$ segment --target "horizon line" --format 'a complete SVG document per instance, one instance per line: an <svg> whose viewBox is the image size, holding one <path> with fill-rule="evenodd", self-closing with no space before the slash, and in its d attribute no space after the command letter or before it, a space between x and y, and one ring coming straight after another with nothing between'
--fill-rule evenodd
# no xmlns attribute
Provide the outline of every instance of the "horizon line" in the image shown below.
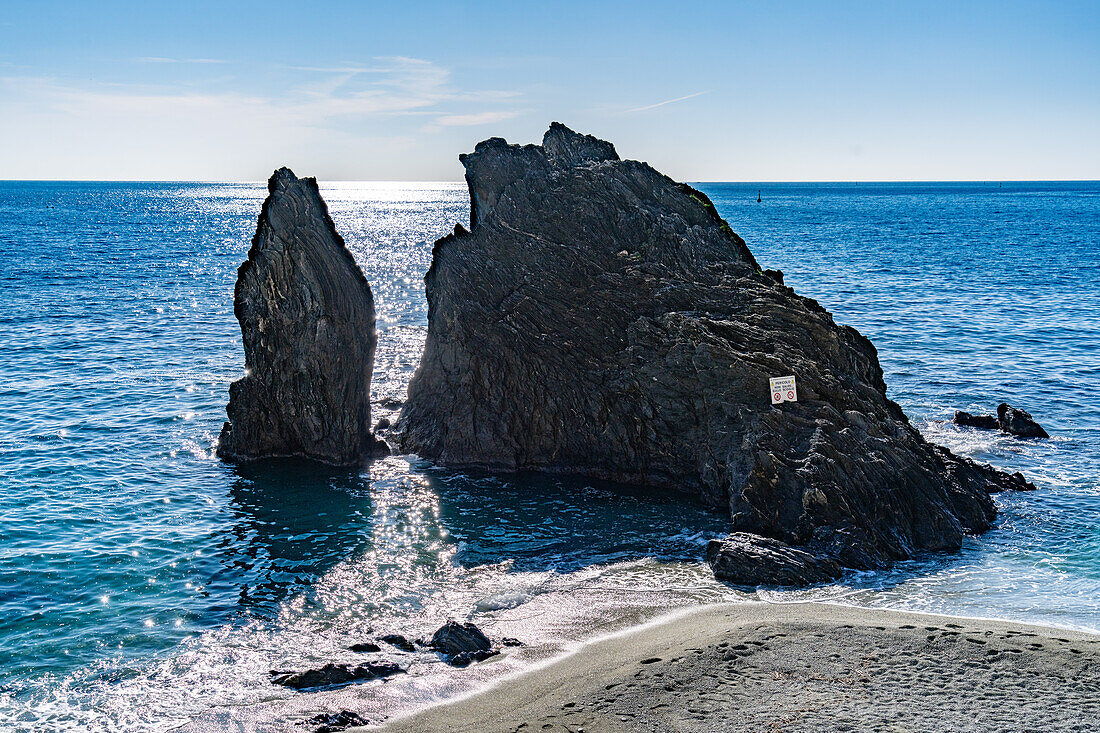
<svg viewBox="0 0 1100 733"><path fill-rule="evenodd" d="M931 178L914 179L830 179L720 180L684 179L684 183L713 184L810 184L814 183L829 184L938 183L1100 183L1100 178L1045 178L1039 179L1017 178L982 178L974 179L952 178L937 179ZM177 183L204 184L266 184L268 179L162 179L146 178L123 179L73 178L28 178L8 179L0 178L0 183ZM319 183L459 184L467 183L464 179L370 179L318 178L314 176L302 176L316 178Z"/></svg>

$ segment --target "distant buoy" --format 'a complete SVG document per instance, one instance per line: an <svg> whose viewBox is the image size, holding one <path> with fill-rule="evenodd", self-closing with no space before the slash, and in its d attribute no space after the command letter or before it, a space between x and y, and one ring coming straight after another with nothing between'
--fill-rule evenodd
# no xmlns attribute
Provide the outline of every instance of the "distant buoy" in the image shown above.
<svg viewBox="0 0 1100 733"><path fill-rule="evenodd" d="M757 201L758 203L762 202L761 194L759 190L758 192L758 196Z"/></svg>

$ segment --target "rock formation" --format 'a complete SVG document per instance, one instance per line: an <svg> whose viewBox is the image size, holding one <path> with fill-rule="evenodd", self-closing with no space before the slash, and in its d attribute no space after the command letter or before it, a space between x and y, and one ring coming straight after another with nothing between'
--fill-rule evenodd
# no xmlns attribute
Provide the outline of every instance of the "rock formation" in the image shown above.
<svg viewBox="0 0 1100 733"><path fill-rule="evenodd" d="M952 422L957 425L982 429L997 429L999 426L997 418L992 415L977 415L964 411L955 411Z"/></svg>
<svg viewBox="0 0 1100 733"><path fill-rule="evenodd" d="M273 173L247 259L238 270L234 307L242 332L247 376L231 384L228 417L219 440L218 455L228 460L248 460L278 456L299 456L339 465L353 465L383 449L370 432L370 386L376 342L374 305L370 286L336 230L313 177L299 180L287 167Z"/></svg>
<svg viewBox="0 0 1100 733"><path fill-rule="evenodd" d="M443 655L450 665L464 667L475 661L481 661L497 654L496 650L492 649L491 641L472 623L460 624L451 620L435 632L430 642L431 648Z"/></svg>
<svg viewBox="0 0 1100 733"><path fill-rule="evenodd" d="M303 690L344 685L352 683L387 677L407 671L395 663L387 661L378 661L357 665L337 664L329 663L320 668L296 672L270 671L271 681L276 684L299 690Z"/></svg>
<svg viewBox="0 0 1100 733"><path fill-rule="evenodd" d="M1030 438L1049 438L1049 434L1036 422L1028 412L1014 408L1005 403L1000 403L997 409L997 419L1000 429L1005 432L1019 437Z"/></svg>
<svg viewBox="0 0 1100 733"><path fill-rule="evenodd" d="M925 550L958 549L964 534L984 531L995 514L989 491L1017 487L1018 480L927 443L887 394L875 347L853 328L836 324L824 307L784 286L778 273L766 273L704 195L659 173L645 163L620 159L611 144L554 123L540 145L517 146L493 137L462 157L471 198L470 231L461 226L436 243L426 282L429 313L427 344L394 433L405 449L449 466L568 473L645 485L728 510L733 528L790 544L850 567L872 567ZM798 402L770 405L768 378L794 374L798 381Z"/></svg>
<svg viewBox="0 0 1100 733"><path fill-rule="evenodd" d="M1000 403L997 408L997 415L976 415L963 411L955 411L952 423L962 426L993 430L999 429L1003 432L1023 438L1049 438L1047 432L1036 422L1028 412L1014 408L1005 403Z"/></svg>
<svg viewBox="0 0 1100 733"><path fill-rule="evenodd" d="M774 539L761 537L753 534L739 532L722 539L714 539L708 543L706 556L716 578L740 585L751 586L765 585L800 586L829 582L839 577L843 573L840 564L830 558L823 558L806 551L786 545Z"/></svg>

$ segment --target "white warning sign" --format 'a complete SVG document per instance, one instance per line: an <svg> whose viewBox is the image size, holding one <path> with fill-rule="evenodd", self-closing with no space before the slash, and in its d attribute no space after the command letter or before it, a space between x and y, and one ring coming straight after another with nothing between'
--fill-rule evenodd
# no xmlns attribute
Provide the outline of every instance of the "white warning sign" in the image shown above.
<svg viewBox="0 0 1100 733"><path fill-rule="evenodd" d="M779 404L788 401L794 402L797 401L797 391L795 377L793 376L775 377L770 378L771 404Z"/></svg>

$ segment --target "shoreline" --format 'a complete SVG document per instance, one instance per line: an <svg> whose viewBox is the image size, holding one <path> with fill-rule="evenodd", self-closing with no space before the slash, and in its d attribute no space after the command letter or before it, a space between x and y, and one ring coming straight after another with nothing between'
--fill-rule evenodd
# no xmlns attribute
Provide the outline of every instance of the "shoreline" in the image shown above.
<svg viewBox="0 0 1100 733"><path fill-rule="evenodd" d="M673 612L641 625L593 639L576 650L490 684L467 695L407 713L376 726L348 730L389 732L575 730L825 730L878 728L896 730L1088 730L1100 717L1100 633L1022 623L820 603L722 603Z"/></svg>

